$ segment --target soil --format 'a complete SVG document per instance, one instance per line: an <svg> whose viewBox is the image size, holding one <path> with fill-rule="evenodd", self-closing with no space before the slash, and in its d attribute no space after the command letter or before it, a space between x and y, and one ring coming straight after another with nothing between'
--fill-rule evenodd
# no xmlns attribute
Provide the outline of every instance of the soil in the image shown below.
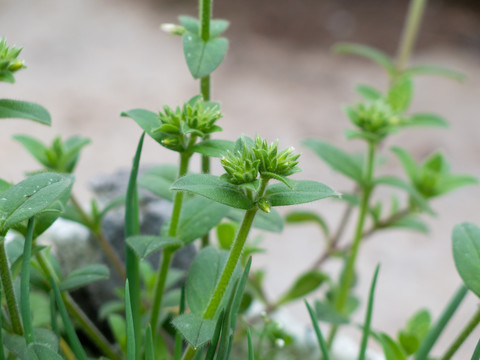
<svg viewBox="0 0 480 360"><path fill-rule="evenodd" d="M0 147L1 177L11 181L21 181L24 171L38 168L34 162L11 136L20 133L35 135L49 142L57 135L67 137L76 134L91 138L93 143L84 150L78 166L75 192L88 204L88 180L100 173L107 174L130 165L141 130L130 120L119 116L122 111L134 108L160 109L163 104L178 105L197 93L198 83L191 78L183 59L181 41L159 31L159 24L166 22L175 22L178 14L196 15L194 0L159 1L83 0L60 1L0 0L0 36L6 36L8 41L25 47L22 55L29 68L18 74L15 86L1 84L0 96L35 101L47 107L53 116L52 128L17 120L3 120ZM225 61L213 76L214 98L221 102L225 117L222 121L223 138L234 139L240 134L261 135L272 140L278 138L282 146L293 145L302 152L302 178L318 179L340 191L352 189L351 183L335 174L323 163L301 146L302 138L318 137L350 150L362 150L362 142L345 140L344 129L350 126L341 108L358 100L353 87L361 82L385 89L387 78L380 68L360 59L335 55L329 49L337 41L359 42L375 46L394 56L406 9L406 1L296 0L226 0L215 2L215 16L230 19L231 27L226 34L230 40L230 49ZM432 1L428 8L412 64L432 63L460 70L469 76L464 84L438 78L422 77L417 79L413 111L433 111L444 116L451 123L450 130L415 129L393 136L383 150L388 159L381 172L401 174L400 166L388 150L393 144L408 148L419 160L439 148L451 160L453 172L480 175L479 108L480 88L480 26L478 5L474 2ZM371 276L377 263L382 263L377 290L373 327L395 335L407 317L424 306L437 316L460 284L451 256L450 235L455 224L468 220L478 224L480 188L464 188L433 202L437 216L428 220L432 230L428 236L402 231L389 231L371 238L360 251L358 292L360 298L366 298ZM267 267L269 296L274 298L282 293L296 276L313 262L323 246L318 230L313 227L289 227L281 235L265 234L263 244L269 252L254 259L255 267ZM461 309L436 352L441 353L474 310L478 302L472 294ZM146 143L142 161L146 163L173 163L177 158L149 139ZM323 201L306 207L321 212L335 228L344 209L340 204ZM469 358L480 333L478 329L456 359ZM291 315L302 323L308 323L302 303L289 308ZM375 198L389 200L385 192L379 192ZM327 268L336 272L339 264L330 264ZM364 313L363 308L357 313L360 322Z"/></svg>

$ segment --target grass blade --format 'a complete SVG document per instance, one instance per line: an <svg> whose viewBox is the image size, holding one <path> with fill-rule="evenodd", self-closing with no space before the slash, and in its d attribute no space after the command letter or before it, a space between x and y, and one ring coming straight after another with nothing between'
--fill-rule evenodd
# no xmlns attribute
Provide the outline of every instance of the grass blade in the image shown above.
<svg viewBox="0 0 480 360"><path fill-rule="evenodd" d="M73 325L68 315L67 310L61 296L58 286L53 278L50 275L50 280L55 297L58 309L63 322L66 334L71 348L75 355L78 360L87 360L87 356L78 338Z"/></svg>
<svg viewBox="0 0 480 360"><path fill-rule="evenodd" d="M374 295L376 284L377 279L379 271L380 265L377 265L373 277L369 294L367 309L361 344L358 360L364 360L366 355L367 345L370 332L371 321L372 317L373 309Z"/></svg>
<svg viewBox="0 0 480 360"><path fill-rule="evenodd" d="M175 335L174 360L179 360L181 359L182 351L183 338L180 332L178 330ZM179 310L179 315L182 315L185 311L185 285L183 282L181 289L180 303Z"/></svg>
<svg viewBox="0 0 480 360"><path fill-rule="evenodd" d="M35 342L30 305L30 263L33 239L34 219L33 217L29 219L27 227L27 232L24 245L23 256L21 283L20 305L21 313L24 329L24 335L27 345L31 343Z"/></svg>
<svg viewBox="0 0 480 360"><path fill-rule="evenodd" d="M141 320L140 303L141 301L139 260L136 254L125 242L126 264L126 271L130 289L129 298L131 305L132 321L134 333L132 335L135 339L135 344L141 344ZM125 224L125 238L139 234L139 216L137 186L137 179L140 159L145 133L142 133L137 148L133 162L128 185L126 197ZM141 356L140 348L138 347L135 359L140 360Z"/></svg>
<svg viewBox="0 0 480 360"><path fill-rule="evenodd" d="M129 282L127 278L125 288L125 306L126 324L127 346L127 353L126 360L135 360L136 354L136 345L135 332L130 297L130 291Z"/></svg>
<svg viewBox="0 0 480 360"><path fill-rule="evenodd" d="M250 329L247 330L248 342L248 360L254 360L254 352L252 339Z"/></svg>
<svg viewBox="0 0 480 360"><path fill-rule="evenodd" d="M480 359L480 338L479 341L478 341L475 349L473 354L471 358L471 360L476 360Z"/></svg>
<svg viewBox="0 0 480 360"><path fill-rule="evenodd" d="M314 311L306 300L305 299L305 303L309 313L317 338L321 351L324 360L330 360L328 349L327 345L320 329L316 315Z"/></svg>
<svg viewBox="0 0 480 360"><path fill-rule="evenodd" d="M146 331L145 348L145 360L155 360L155 353L154 349L153 340L152 330L150 324L147 327Z"/></svg>
<svg viewBox="0 0 480 360"><path fill-rule="evenodd" d="M432 327L421 344L419 349L415 355L414 360L422 360L426 359L430 351L436 342L443 331L445 327L451 318L466 295L468 291L466 287L462 285L457 291L445 309L435 325Z"/></svg>
<svg viewBox="0 0 480 360"><path fill-rule="evenodd" d="M206 355L205 360L213 360L216 351L220 336L225 315L225 310L222 310L217 321L213 337Z"/></svg>

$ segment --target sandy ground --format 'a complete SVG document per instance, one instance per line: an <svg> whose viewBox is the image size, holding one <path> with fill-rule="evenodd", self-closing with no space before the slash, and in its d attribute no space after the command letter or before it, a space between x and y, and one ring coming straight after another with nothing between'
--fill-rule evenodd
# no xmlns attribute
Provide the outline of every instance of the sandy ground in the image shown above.
<svg viewBox="0 0 480 360"><path fill-rule="evenodd" d="M20 133L34 135L49 141L59 134L65 137L76 134L91 138L93 143L85 149L78 166L75 192L88 201L87 181L95 175L111 173L130 164L141 130L130 120L119 116L120 112L134 108L158 109L164 104L177 105L196 94L198 85L190 76L184 62L180 40L159 32L159 23L175 21L178 12L195 15L194 1L156 5L112 0L77 0L67 1L0 0L0 35L25 48L22 54L29 68L18 74L16 86L1 85L0 96L39 102L50 110L53 120L51 128L23 121L2 120L0 149L1 177L13 181L21 181L24 171L37 167L34 162L10 136ZM351 150L361 150L362 143L345 141L343 130L349 125L340 107L358 100L353 90L354 84L363 83L384 87L387 79L378 68L365 62L331 54L326 46L300 46L291 40L274 39L261 31L249 31L244 17L240 16L237 24L233 18L229 55L214 76L214 99L221 101L225 117L220 124L224 129L223 138L234 139L240 134L261 135L272 140L278 138L283 146L292 145L304 153L302 157L303 178L317 179L339 190L350 189L352 184L336 175L299 144L305 137L319 137ZM461 282L454 268L450 247L450 234L455 224L468 220L478 224L480 189L472 186L433 202L439 217L428 221L432 228L431 235L425 236L402 231L389 232L374 237L362 248L359 263L360 279L357 290L361 297L366 298L371 275L377 263L382 263L375 306L374 327L395 334L406 317L423 306L438 314ZM384 149L389 159L382 171L386 173L400 173L399 163L389 154L388 147L396 144L409 148L419 159L440 148L453 163L453 171L480 175L478 125L480 90L480 60L475 47L459 46L452 42L437 41L432 37L427 46L419 49L412 61L416 63L434 63L459 69L468 75L468 81L462 84L435 78L419 78L416 82L417 96L413 104L414 111L434 111L445 116L452 126L449 130L409 130L392 138ZM282 235L265 235L264 244L269 254L257 256L254 262L257 267L265 266L268 270L268 290L271 297L278 296L299 273L310 265L323 246L314 227L287 227ZM142 163L174 163L176 157L148 139L142 157ZM478 302L471 295L456 318L440 348L445 346L474 310ZM343 208L325 201L307 207L319 210L335 225ZM480 333L478 329L456 360L469 358ZM306 310L299 304L289 308L295 318L306 323ZM363 316L363 311L358 311L358 320Z"/></svg>

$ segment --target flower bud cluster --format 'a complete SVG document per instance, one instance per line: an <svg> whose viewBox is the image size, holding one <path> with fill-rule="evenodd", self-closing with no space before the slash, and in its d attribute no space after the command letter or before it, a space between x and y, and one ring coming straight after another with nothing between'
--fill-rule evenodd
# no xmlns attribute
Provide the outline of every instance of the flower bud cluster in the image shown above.
<svg viewBox="0 0 480 360"><path fill-rule="evenodd" d="M23 61L17 58L22 50L22 48L12 47L8 46L5 39L0 39L0 81L5 81L13 83L14 81L13 73L21 69L25 68Z"/></svg>
<svg viewBox="0 0 480 360"><path fill-rule="evenodd" d="M225 176L229 182L238 185L252 182L256 180L258 175L269 178L273 175L282 176L287 176L299 171L297 158L301 155L293 153L294 149L290 147L282 151L278 152L278 141L268 145L268 143L260 137L256 137L253 146L249 147L245 141L243 142L242 149L234 152L227 151L227 155L221 159L221 163L226 172Z"/></svg>
<svg viewBox="0 0 480 360"><path fill-rule="evenodd" d="M161 125L153 132L161 133L163 146L176 151L185 151L189 145L190 135L194 135L202 138L213 132L221 130L221 128L215 125L215 122L222 117L218 104L205 103L202 98L198 97L192 101L185 104L182 108L178 107L174 110L168 106L164 106L164 112L159 112L159 118Z"/></svg>
<svg viewBox="0 0 480 360"><path fill-rule="evenodd" d="M370 133L381 136L385 135L392 130L392 128L399 124L401 120L400 116L396 113L384 99L378 99L380 100L357 104L355 108L348 108L348 113L351 120L355 125L364 131Z"/></svg>
<svg viewBox="0 0 480 360"><path fill-rule="evenodd" d="M440 153L436 153L429 157L425 162L419 169L415 185L419 192L426 197L434 197L437 193L437 185L441 178L443 174L448 173L448 165L444 157Z"/></svg>
<svg viewBox="0 0 480 360"><path fill-rule="evenodd" d="M301 154L293 154L294 148L290 147L278 153L278 140L268 145L267 141L258 136L257 136L252 150L254 153L256 158L260 160L259 172L262 174L267 172L282 176L287 176L299 171L298 166L297 168L298 162L297 160Z"/></svg>

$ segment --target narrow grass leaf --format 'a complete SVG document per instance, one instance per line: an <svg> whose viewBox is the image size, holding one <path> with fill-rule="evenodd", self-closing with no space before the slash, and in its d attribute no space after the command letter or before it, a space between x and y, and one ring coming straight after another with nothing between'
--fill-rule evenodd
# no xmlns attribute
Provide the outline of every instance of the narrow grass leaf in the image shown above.
<svg viewBox="0 0 480 360"><path fill-rule="evenodd" d="M358 360L364 360L366 357L367 346L370 333L371 323L373 311L374 297L375 289L378 275L380 267L380 265L377 265L374 273L371 285L368 299L367 310L364 324L362 337Z"/></svg>
<svg viewBox="0 0 480 360"><path fill-rule="evenodd" d="M216 351L223 328L225 314L225 310L222 310L217 320L213 336L209 346L209 348L206 354L205 359L206 360L213 360L215 355Z"/></svg>
<svg viewBox="0 0 480 360"><path fill-rule="evenodd" d="M22 101L7 99L0 99L0 118L19 118L32 120L43 124L50 125L51 123L51 118L49 113L44 107L34 103Z"/></svg>
<svg viewBox="0 0 480 360"><path fill-rule="evenodd" d="M203 345L212 340L215 330L216 324L216 320L210 320L204 319L200 316L191 313L187 314L184 314L177 317L172 321L172 325L181 333L191 346L192 345L195 349Z"/></svg>
<svg viewBox="0 0 480 360"><path fill-rule="evenodd" d="M134 251L138 258L142 260L153 253L157 251L168 247L177 246L181 246L182 242L178 238L170 237L147 235L139 235L135 236L127 237L126 241L129 247Z"/></svg>
<svg viewBox="0 0 480 360"><path fill-rule="evenodd" d="M73 271L61 282L60 287L60 291L69 291L74 290L94 282L107 279L109 278L109 270L107 266L99 264L92 264Z"/></svg>
<svg viewBox="0 0 480 360"><path fill-rule="evenodd" d="M25 338L27 344L35 343L30 305L30 263L32 251L33 236L34 222L34 218L30 218L28 222L27 233L25 239L23 254L22 273L20 281L21 281L20 300L20 306Z"/></svg>
<svg viewBox="0 0 480 360"><path fill-rule="evenodd" d="M479 341L478 341L473 354L472 355L471 360L476 360L480 359L480 338Z"/></svg>
<svg viewBox="0 0 480 360"><path fill-rule="evenodd" d="M334 46L333 50L338 53L343 54L348 54L360 56L368 59L378 64L384 68L392 78L396 73L396 68L389 56L382 52L376 49L366 46L357 44L347 43L339 43Z"/></svg>
<svg viewBox="0 0 480 360"><path fill-rule="evenodd" d="M337 197L341 195L327 186L319 182L306 180L294 181L292 179L291 183L293 190L282 183L272 185L267 187L265 198L270 202L271 206L285 206L306 203L330 197Z"/></svg>
<svg viewBox="0 0 480 360"><path fill-rule="evenodd" d="M316 139L307 139L302 142L302 144L311 150L322 159L334 170L350 178L360 184L363 182L363 176L362 163L358 161L357 157L342 150L326 142Z"/></svg>
<svg viewBox="0 0 480 360"><path fill-rule="evenodd" d="M134 321L132 312L132 308L130 298L130 293L129 282L127 278L125 288L125 307L126 329L127 345L127 349L126 360L135 360L136 356L136 339L134 325Z"/></svg>
<svg viewBox="0 0 480 360"><path fill-rule="evenodd" d="M255 359L254 352L253 343L250 329L247 329L248 348L248 360L253 360Z"/></svg>
<svg viewBox="0 0 480 360"><path fill-rule="evenodd" d="M456 267L459 274L467 288L480 297L480 279L478 275L480 272L480 228L471 223L464 223L455 226L452 236L452 241L453 255Z"/></svg>
<svg viewBox="0 0 480 360"><path fill-rule="evenodd" d="M306 300L305 299L305 304L308 310L310 318L312 322L316 335L319 346L324 360L330 360L329 351L326 343L318 323L317 317L314 311Z"/></svg>
<svg viewBox="0 0 480 360"><path fill-rule="evenodd" d="M50 276L50 281L53 289L58 309L64 325L65 330L70 346L75 354L76 358L80 360L87 360L87 356L78 338L73 325L70 319L66 308L60 293L60 291L54 279Z"/></svg>
<svg viewBox="0 0 480 360"><path fill-rule="evenodd" d="M222 204L241 209L248 210L254 206L254 202L247 197L240 187L231 184L221 180L216 176L205 174L193 174L182 177L172 184L170 190L181 191L187 191L207 198Z"/></svg>
<svg viewBox="0 0 480 360"><path fill-rule="evenodd" d="M152 331L150 324L149 324L146 329L145 342L145 360L156 360L154 347Z"/></svg>

